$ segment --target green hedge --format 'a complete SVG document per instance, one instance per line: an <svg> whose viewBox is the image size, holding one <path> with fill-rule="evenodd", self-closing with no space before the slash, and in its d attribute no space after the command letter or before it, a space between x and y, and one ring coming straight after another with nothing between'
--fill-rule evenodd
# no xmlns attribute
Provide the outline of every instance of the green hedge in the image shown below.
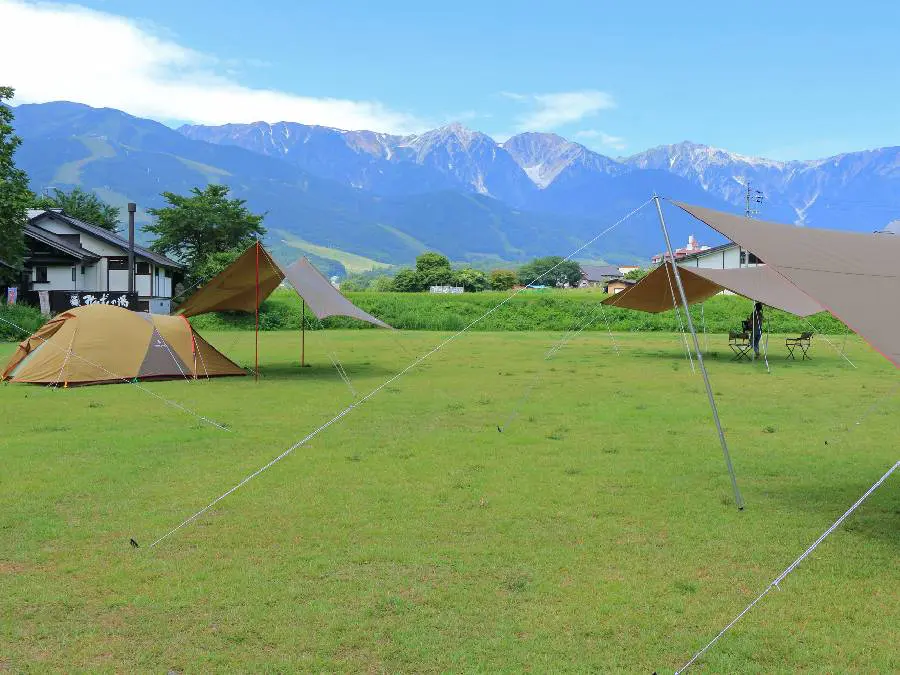
<svg viewBox="0 0 900 675"><path fill-rule="evenodd" d="M20 342L38 329L47 320L41 314L38 308L29 305L21 304L8 305L3 303L0 307L0 329L0 341L11 341ZM21 327L25 331L17 329L15 326Z"/></svg>
<svg viewBox="0 0 900 675"><path fill-rule="evenodd" d="M606 318L612 331L676 331L680 329L673 312L652 314L603 306L602 312L598 302L607 296L594 290L530 290L517 294L471 329L487 331L569 330L577 328L587 321L589 330L607 330ZM397 293L355 292L346 294L356 305L398 329L450 331L459 330L509 297L507 292L489 292L446 295L423 293ZM737 296L718 296L691 308L697 331L721 333L739 329L742 320L750 314L753 302ZM292 291L278 290L261 307L260 330L299 329L301 312L299 299ZM817 333L840 334L850 332L841 322L824 312L805 320L777 310L766 309L771 333L799 333L812 327ZM191 320L199 330L253 329L255 318L252 314L223 313L197 317ZM363 328L369 325L350 319L335 316L322 322L329 328ZM307 311L307 329L319 328L319 321Z"/></svg>

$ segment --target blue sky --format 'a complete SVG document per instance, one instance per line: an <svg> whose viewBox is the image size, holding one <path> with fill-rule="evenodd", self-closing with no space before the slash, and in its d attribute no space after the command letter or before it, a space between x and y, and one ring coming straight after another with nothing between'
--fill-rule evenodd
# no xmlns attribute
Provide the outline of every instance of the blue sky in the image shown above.
<svg viewBox="0 0 900 675"><path fill-rule="evenodd" d="M802 159L900 143L897 29L900 24L900 3L764 2L526 2L457 0L453 3L278 0L232 3L203 0L87 0L69 5L0 0L0 23L12 24L12 39L0 44L0 81L18 88L18 102L66 99L107 106L172 123L180 120L209 123L286 120L399 133L416 132L455 120L501 139L522 130L553 131L613 157L687 139L746 154L782 159ZM65 51L32 49L37 31Z"/></svg>

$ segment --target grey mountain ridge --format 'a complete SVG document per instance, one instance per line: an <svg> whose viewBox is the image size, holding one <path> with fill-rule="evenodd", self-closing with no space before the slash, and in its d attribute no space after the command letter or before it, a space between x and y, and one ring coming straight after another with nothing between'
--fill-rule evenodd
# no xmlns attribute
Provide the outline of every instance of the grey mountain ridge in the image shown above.
<svg viewBox="0 0 900 675"><path fill-rule="evenodd" d="M614 159L554 134L524 133L501 143L456 123L417 135L399 136L368 131L349 131L287 122L171 127L114 110L61 102L16 107L15 129L24 139L16 160L29 173L33 189L81 185L117 205L136 200L142 208L162 205L161 191L183 193L209 182L225 183L254 210L265 213L271 238L280 246L295 246L284 255L296 255L300 240L392 263L408 263L423 249L440 250L455 260L520 260L539 255L566 254L656 193L709 207L732 211L743 211L741 180L748 178L768 195L760 217L817 226L872 232L900 217L900 149L891 147L809 162L773 162L753 159L691 143L655 148L631 157ZM581 257L609 262L644 262L662 248L655 219L644 213L596 242ZM675 214L672 219L673 238L678 244L693 232L705 243L718 243L715 234Z"/></svg>

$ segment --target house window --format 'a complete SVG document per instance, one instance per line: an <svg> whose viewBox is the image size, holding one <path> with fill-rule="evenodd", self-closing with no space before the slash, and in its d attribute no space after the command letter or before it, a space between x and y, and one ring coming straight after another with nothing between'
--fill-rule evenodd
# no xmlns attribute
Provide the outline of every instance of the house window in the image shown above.
<svg viewBox="0 0 900 675"><path fill-rule="evenodd" d="M71 281L74 282L76 281L76 266L71 267Z"/></svg>
<svg viewBox="0 0 900 675"><path fill-rule="evenodd" d="M45 266L36 266L35 269L35 283L48 283L48 268Z"/></svg>
<svg viewBox="0 0 900 675"><path fill-rule="evenodd" d="M754 254L752 252L741 250L740 253L740 265L748 265L763 264L763 262Z"/></svg>
<svg viewBox="0 0 900 675"><path fill-rule="evenodd" d="M147 262L136 262L135 267L135 273L138 275L150 275L150 264Z"/></svg>
<svg viewBox="0 0 900 675"><path fill-rule="evenodd" d="M108 270L115 270L128 271L128 257L108 257Z"/></svg>
<svg viewBox="0 0 900 675"><path fill-rule="evenodd" d="M165 277L167 278L171 278L171 272L169 269L165 269L164 272Z"/></svg>

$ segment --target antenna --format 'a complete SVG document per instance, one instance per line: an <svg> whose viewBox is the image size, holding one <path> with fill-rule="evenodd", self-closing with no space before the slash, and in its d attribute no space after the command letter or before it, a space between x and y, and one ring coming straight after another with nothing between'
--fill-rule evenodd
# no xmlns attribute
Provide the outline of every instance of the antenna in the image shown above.
<svg viewBox="0 0 900 675"><path fill-rule="evenodd" d="M763 203L765 196L762 191L753 189L750 181L748 179L745 186L745 200L746 204L745 215L748 219L758 215L760 211L759 207Z"/></svg>

